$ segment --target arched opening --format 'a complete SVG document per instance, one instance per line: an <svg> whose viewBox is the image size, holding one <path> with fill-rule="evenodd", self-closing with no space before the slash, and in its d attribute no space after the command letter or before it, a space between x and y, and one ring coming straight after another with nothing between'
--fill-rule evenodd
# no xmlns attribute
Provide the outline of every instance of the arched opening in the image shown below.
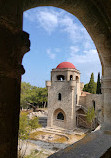
<svg viewBox="0 0 111 158"><path fill-rule="evenodd" d="M79 77L77 75L76 77L76 81L78 84L79 80Z"/></svg>
<svg viewBox="0 0 111 158"><path fill-rule="evenodd" d="M21 62L14 64L15 60L19 60L19 56L20 52L24 53L24 49L21 49L21 45L22 41L20 36L16 42L17 49L14 49L14 45L13 42L17 31L17 35L21 35L22 29L22 15L23 11L27 10L34 7L41 6L53 6L57 7L62 8L77 16L87 29L96 45L96 47L98 50L99 57L101 58L101 62L103 67L103 73L105 80L104 80L106 87L104 99L105 106L104 111L105 115L104 119L105 119L105 130L111 130L111 116L109 115L111 112L110 91L110 82L111 78L110 73L111 72L110 51L111 42L110 37L110 5L111 5L110 1L94 1L90 0L86 2L86 0L80 1L60 1L56 0L50 1L36 1L30 0L24 1L16 3L16 1L11 1L11 3L5 3L5 7L3 7L4 2L5 1L1 0L1 14L3 15L1 21L1 35L2 33L1 39L1 43L2 47L0 52L3 52L3 55L1 57L1 63L3 71L1 76L1 93L4 92L4 93L0 98L1 102L1 106L4 108L1 113L4 116L3 111L9 107L11 109L5 113L5 117L2 118L2 122L1 126L2 131L5 131L1 135L2 140L1 142L3 149L1 152L1 157L17 157L16 153L17 153L16 146L17 148L17 139L19 115L19 102L20 85L19 87L20 81L20 76L21 68L20 66ZM10 140L9 144L4 146L4 144L7 144L7 140ZM4 74L4 66L6 70ZM16 131L14 135L12 131ZM8 52L14 52L12 53L6 53ZM12 5L14 6L12 10ZM9 69L11 71L8 71L8 67ZM18 73L19 75L15 77ZM5 77L3 80L3 75ZM106 82L108 78L108 83ZM13 105L17 105L16 107ZM5 118L9 118L8 120ZM9 127L7 131L7 127ZM12 149L11 151L8 149ZM9 36L8 34L9 31ZM5 36L5 41L4 39Z"/></svg>
<svg viewBox="0 0 111 158"><path fill-rule="evenodd" d="M65 80L65 76L63 75L58 75L57 78L58 81L64 81Z"/></svg>
<svg viewBox="0 0 111 158"><path fill-rule="evenodd" d="M58 96L58 100L61 101L62 97L61 93L59 93Z"/></svg>
<svg viewBox="0 0 111 158"><path fill-rule="evenodd" d="M62 112L59 112L57 115L57 119L60 120L64 120L64 116Z"/></svg>
<svg viewBox="0 0 111 158"><path fill-rule="evenodd" d="M55 110L53 114L53 120L57 121L58 120L62 120L66 121L66 115L64 111L60 108L59 108Z"/></svg>
<svg viewBox="0 0 111 158"><path fill-rule="evenodd" d="M70 75L70 80L73 80L73 75Z"/></svg>

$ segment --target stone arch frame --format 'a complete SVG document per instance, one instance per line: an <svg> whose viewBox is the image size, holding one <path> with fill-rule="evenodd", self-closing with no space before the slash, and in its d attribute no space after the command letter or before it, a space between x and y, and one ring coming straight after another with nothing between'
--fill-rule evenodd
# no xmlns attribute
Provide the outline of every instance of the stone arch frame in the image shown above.
<svg viewBox="0 0 111 158"><path fill-rule="evenodd" d="M0 29L1 40L0 45L1 43L0 51L1 57L0 63L2 67L0 71L2 72L0 76L0 95L0 104L2 109L1 112L1 119L3 123L1 125L2 132L0 136L1 148L1 157L11 157L9 158L17 157L17 148L19 120L20 102L20 84L21 76L24 72L23 66L21 64L22 58L25 53L29 51L28 47L26 45L29 39L28 34L22 31L22 21L23 11L39 6L53 6L64 9L69 12L73 14L80 20L87 30L92 38L95 44L101 61L102 67L103 78L102 79L103 84L102 88L102 92L104 95L104 130L111 130L111 102L110 98L111 94L111 57L110 53L111 47L111 22L110 24L111 10L110 8L111 4L110 0L105 1L95 0L72 0L74 1L68 0L37 0L24 0L20 1L20 0L15 1L15 0L6 1L4 6L4 0L1 0L0 4L1 8ZM23 35L23 37L20 36Z"/></svg>
<svg viewBox="0 0 111 158"><path fill-rule="evenodd" d="M53 120L57 120L57 116L59 112L60 113L61 112L64 116L64 120L60 120L58 121L62 121L66 122L66 115L64 111L65 110L63 110L60 108L59 108L55 110L53 114Z"/></svg>
<svg viewBox="0 0 111 158"><path fill-rule="evenodd" d="M109 108L111 103L109 102L108 104L106 100L110 99L110 97L108 95L109 91L111 94L111 59L110 55L111 41L111 32L110 27L111 29L110 18L110 8L108 7L109 1L107 4L103 3L103 4L97 0L86 0L73 0L75 1L67 0L59 0L61 1L55 0L52 1L50 0L41 1L43 0L35 1L31 0L23 1L23 6L23 11L36 7L43 6L50 6L57 7L63 9L76 16L81 22L88 32L92 39L97 49L97 50L100 60L102 67L102 73L103 77L102 79L103 83L104 87L103 85L104 90L101 90L106 94L104 97L104 103L105 101L104 110L104 120L105 124L104 125L104 129L111 129L111 116L109 112L110 111L111 113L111 108ZM104 7L104 5L108 6L107 7L109 12L107 12ZM109 88L109 86L110 87L110 91Z"/></svg>

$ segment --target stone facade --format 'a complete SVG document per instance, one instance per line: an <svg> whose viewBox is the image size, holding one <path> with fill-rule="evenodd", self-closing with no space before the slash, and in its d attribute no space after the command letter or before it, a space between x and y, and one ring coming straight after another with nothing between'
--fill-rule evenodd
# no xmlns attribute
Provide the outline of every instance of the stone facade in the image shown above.
<svg viewBox="0 0 111 158"><path fill-rule="evenodd" d="M98 94L91 94L87 92L83 92L82 90L84 86L84 84L82 83L80 83L80 73L77 69L63 68L55 68L57 69L52 69L51 74L51 81L46 81L46 85L48 88L48 119L47 126L52 128L59 127L70 130L73 130L77 125L77 115L79 114L83 114L83 113L80 112L84 109L84 115L88 108L94 107L96 115L97 118L99 123L103 122L103 110L102 112L103 106L103 98L102 94L96 95ZM63 115L64 119L60 118L59 119L57 118L59 114L59 113ZM61 95L60 98L59 100L59 95ZM82 110L81 108L82 105Z"/></svg>
<svg viewBox="0 0 111 158"><path fill-rule="evenodd" d="M78 70L74 69L53 69L51 72L51 81L46 82L46 86L48 87L48 127L61 127L67 129L73 130L76 126L76 113L75 109L76 103L79 97L77 98L76 94L79 94L80 92L80 74ZM64 116L64 120L58 119L57 120L57 115L61 112ZM62 76L60 75L64 76L64 80L59 80L58 81L57 76ZM58 100L59 94L61 94L61 100ZM70 77L72 74L72 80Z"/></svg>

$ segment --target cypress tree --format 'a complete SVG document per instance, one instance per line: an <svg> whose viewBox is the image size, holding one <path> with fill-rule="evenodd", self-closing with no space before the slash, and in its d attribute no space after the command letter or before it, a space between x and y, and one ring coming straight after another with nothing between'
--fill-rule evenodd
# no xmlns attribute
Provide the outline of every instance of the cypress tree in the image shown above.
<svg viewBox="0 0 111 158"><path fill-rule="evenodd" d="M100 71L98 74L97 85L96 94L101 94L101 88L100 75Z"/></svg>
<svg viewBox="0 0 111 158"><path fill-rule="evenodd" d="M95 94L96 94L96 83L94 81L94 74L92 72L91 76L88 86L88 92Z"/></svg>

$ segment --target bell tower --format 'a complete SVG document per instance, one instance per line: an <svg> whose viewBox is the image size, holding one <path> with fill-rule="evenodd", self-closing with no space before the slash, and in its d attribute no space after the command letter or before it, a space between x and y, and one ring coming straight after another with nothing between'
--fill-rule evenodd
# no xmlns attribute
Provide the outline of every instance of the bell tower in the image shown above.
<svg viewBox="0 0 111 158"><path fill-rule="evenodd" d="M51 74L51 81L46 81L46 85L48 89L48 117L47 126L53 128L59 127L65 129L70 130L74 130L72 129L76 128L76 105L78 104L78 100L80 93L80 74L79 72L72 63L68 62L62 62L54 69L52 69Z"/></svg>

